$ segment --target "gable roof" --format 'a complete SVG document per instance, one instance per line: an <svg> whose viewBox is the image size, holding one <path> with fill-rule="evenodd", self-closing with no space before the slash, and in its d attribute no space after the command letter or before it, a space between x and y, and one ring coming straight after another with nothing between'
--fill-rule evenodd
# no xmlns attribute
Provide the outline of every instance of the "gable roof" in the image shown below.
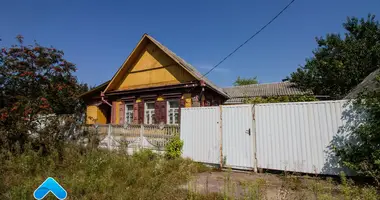
<svg viewBox="0 0 380 200"><path fill-rule="evenodd" d="M110 86L120 73L121 74L127 72L127 64L131 59L131 57L135 55L133 54L139 54L135 52L140 51L144 43L148 41L152 42L153 43L160 49L165 53L179 65L184 68L184 69L198 80L202 80L206 83L206 87L207 86L216 92L226 97L228 97L228 96L222 89L218 87L205 77L203 77L201 73L196 70L196 68L191 65L184 60L152 37L147 34L144 34L139 42L135 48L119 69L112 78L107 86L104 91L106 92L106 91L110 89Z"/></svg>
<svg viewBox="0 0 380 200"><path fill-rule="evenodd" d="M295 87L295 84L290 82L279 82L277 83L273 83L255 84L239 86L224 88L223 89L231 98L226 101L226 104L243 103L244 99L248 97L258 97L281 96L286 96L297 95L312 94L312 91L305 91Z"/></svg>
<svg viewBox="0 0 380 200"><path fill-rule="evenodd" d="M359 94L360 93L365 91L366 90L372 91L378 89L380 89L377 83L376 79L379 74L380 76L380 68L371 73L360 83L349 92L344 99L351 99L356 98Z"/></svg>
<svg viewBox="0 0 380 200"><path fill-rule="evenodd" d="M99 92L100 95L100 92L104 90L108 85L110 81L111 80L109 80L105 82L97 86L96 86L90 90L84 93L79 96L81 98L83 98L94 93L95 92Z"/></svg>

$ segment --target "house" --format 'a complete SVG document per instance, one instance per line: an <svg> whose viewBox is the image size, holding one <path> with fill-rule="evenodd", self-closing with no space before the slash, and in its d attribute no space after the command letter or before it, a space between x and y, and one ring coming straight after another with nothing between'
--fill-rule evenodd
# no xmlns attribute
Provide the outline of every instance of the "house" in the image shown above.
<svg viewBox="0 0 380 200"><path fill-rule="evenodd" d="M312 94L310 91L305 91L297 88L293 83L287 82L256 84L224 88L220 88L214 84L200 73L195 68L152 37L145 33L132 52L112 78L112 79L81 95L87 106L87 124L92 124L96 123L101 124L123 124L127 123L144 124L179 124L180 116L180 108L185 107L192 107L215 106L223 104L242 104L246 98L255 97L286 96Z"/></svg>
<svg viewBox="0 0 380 200"><path fill-rule="evenodd" d="M226 88L222 90L228 94L230 98L223 104L243 104L245 99L255 97L262 97L281 96L304 95L312 95L312 91L305 91L295 87L295 84L290 82L279 82L275 83L254 84L238 86Z"/></svg>
<svg viewBox="0 0 380 200"><path fill-rule="evenodd" d="M181 107L217 106L223 103L229 98L225 91L215 85L200 73L191 65L178 56L149 35L144 34L133 51L114 75L112 79L85 93L80 96L85 102L87 106L87 124L104 124L108 123L117 124L131 123L146 124L179 124Z"/></svg>
<svg viewBox="0 0 380 200"><path fill-rule="evenodd" d="M371 73L360 83L349 92L344 98L345 99L353 99L357 97L361 92L378 90L380 88L377 81L377 77L380 76L380 68Z"/></svg>

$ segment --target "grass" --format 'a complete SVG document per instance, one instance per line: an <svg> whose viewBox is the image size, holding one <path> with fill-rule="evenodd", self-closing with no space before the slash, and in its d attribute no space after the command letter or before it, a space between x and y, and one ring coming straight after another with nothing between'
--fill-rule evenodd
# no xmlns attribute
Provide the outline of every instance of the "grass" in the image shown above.
<svg viewBox="0 0 380 200"><path fill-rule="evenodd" d="M342 175L339 183L331 179L307 178L289 174L280 177L280 185L275 185L264 178L258 178L253 181L237 182L230 171L222 179L224 187L218 192L208 192L208 178L205 191L197 189L197 184L191 184L194 176L199 172L212 171L207 167L186 159L166 159L165 156L155 154L148 150L141 151L129 156L122 152L111 152L104 150L84 150L74 146L65 149L63 156L59 158L58 154L41 157L39 153L34 151L27 151L16 156L6 153L0 153L0 199L33 199L33 191L49 176L56 178L68 193L68 199L89 199L93 200L108 199L204 199L270 199L311 199L315 200L324 199L328 200L339 199L358 199L371 200L380 199L376 188L368 185L359 187ZM50 193L47 199L56 199Z"/></svg>
<svg viewBox="0 0 380 200"><path fill-rule="evenodd" d="M7 155L2 154L0 170L0 199L33 199L33 191L49 176L54 177L68 192L68 199L91 199L95 200L100 199L184 199L187 195L186 191L180 189L178 186L187 182L192 175L205 169L198 164L190 160L182 159L176 159L168 160L147 150L137 153L132 156L127 156L124 154L99 150L94 150L82 152L76 148L72 147L66 149L63 156L63 160L59 161L57 155L52 155L41 158L37 152L29 151L17 156ZM50 193L50 199L55 199Z"/></svg>

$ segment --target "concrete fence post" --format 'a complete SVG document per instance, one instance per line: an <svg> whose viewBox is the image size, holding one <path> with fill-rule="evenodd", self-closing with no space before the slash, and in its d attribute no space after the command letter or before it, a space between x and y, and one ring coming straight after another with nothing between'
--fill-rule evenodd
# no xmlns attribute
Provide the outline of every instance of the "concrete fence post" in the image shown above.
<svg viewBox="0 0 380 200"><path fill-rule="evenodd" d="M111 144L112 146L111 142L112 134L111 135L112 129L112 127L110 123L108 126L108 131L107 135L108 139L107 144L109 150L111 150Z"/></svg>
<svg viewBox="0 0 380 200"><path fill-rule="evenodd" d="M143 138L144 130L144 126L145 125L141 124L140 129L140 140L139 147L140 149L143 148Z"/></svg>

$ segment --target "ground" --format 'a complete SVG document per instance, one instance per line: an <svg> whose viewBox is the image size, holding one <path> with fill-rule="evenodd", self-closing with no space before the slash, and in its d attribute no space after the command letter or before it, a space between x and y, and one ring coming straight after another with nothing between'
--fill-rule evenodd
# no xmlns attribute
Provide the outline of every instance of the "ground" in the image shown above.
<svg viewBox="0 0 380 200"><path fill-rule="evenodd" d="M325 178L306 176L298 176L289 174L285 176L284 175L265 173L258 173L239 171L233 171L217 171L205 172L195 175L191 181L187 185L183 185L183 187L191 191L205 195L215 193L217 193L229 199L251 199L252 197L255 199L335 199L349 198L347 199L366 197L363 199L377 199L376 194L372 194L372 191L367 191L348 184L346 186L337 184L333 179L338 180L340 177L329 178L323 177Z"/></svg>

